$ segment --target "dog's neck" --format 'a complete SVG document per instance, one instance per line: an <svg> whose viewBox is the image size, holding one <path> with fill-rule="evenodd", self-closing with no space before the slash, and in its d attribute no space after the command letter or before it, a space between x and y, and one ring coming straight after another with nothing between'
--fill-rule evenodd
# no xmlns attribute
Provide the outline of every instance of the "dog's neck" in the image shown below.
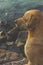
<svg viewBox="0 0 43 65"><path fill-rule="evenodd" d="M40 27L36 29L34 33L34 31L28 31L28 38L37 37L39 38L43 38L43 27Z"/></svg>
<svg viewBox="0 0 43 65"><path fill-rule="evenodd" d="M35 35L29 32L28 31L28 35L27 39L28 41L32 41L33 42L34 40L35 43L39 43L43 42L43 35L42 37L39 33L39 35Z"/></svg>

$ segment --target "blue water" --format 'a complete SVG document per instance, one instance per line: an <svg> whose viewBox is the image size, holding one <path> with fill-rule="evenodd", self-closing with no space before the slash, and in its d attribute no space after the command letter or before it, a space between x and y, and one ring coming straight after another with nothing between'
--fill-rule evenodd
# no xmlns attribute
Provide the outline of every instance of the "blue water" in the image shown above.
<svg viewBox="0 0 43 65"><path fill-rule="evenodd" d="M30 5L28 7L33 7L36 6L37 4L41 4L42 5L43 4L43 0L0 0L0 9L3 9L3 8L9 8L14 5L14 6L16 5L19 4L20 6L26 6L28 4ZM34 3L34 4L33 4ZM31 5L31 6L30 6Z"/></svg>
<svg viewBox="0 0 43 65"><path fill-rule="evenodd" d="M39 5L43 5L43 0L0 0L0 20L3 19L1 20L6 20L15 19L23 15L25 11L26 11L35 7Z"/></svg>

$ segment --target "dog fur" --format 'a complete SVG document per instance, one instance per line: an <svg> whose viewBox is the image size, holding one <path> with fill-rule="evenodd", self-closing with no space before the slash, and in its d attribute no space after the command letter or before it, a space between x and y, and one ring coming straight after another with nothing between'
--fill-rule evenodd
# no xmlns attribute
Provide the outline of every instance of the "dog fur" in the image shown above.
<svg viewBox="0 0 43 65"><path fill-rule="evenodd" d="M34 10L30 10L24 13L24 15L20 18L19 18L16 20L17 24L17 25L19 28L24 30L24 29L28 31L28 35L26 43L24 47L24 51L26 56L28 60L28 65L43 65L43 15L40 10L32 9Z"/></svg>

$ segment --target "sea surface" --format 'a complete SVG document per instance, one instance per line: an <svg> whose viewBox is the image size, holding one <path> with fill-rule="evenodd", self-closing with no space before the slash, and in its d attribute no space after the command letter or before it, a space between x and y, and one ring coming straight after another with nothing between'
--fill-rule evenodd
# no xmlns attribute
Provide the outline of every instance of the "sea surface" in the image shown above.
<svg viewBox="0 0 43 65"><path fill-rule="evenodd" d="M11 20L14 19L15 19L23 15L25 11L29 10L30 9L34 8L40 5L43 5L43 0L0 0L0 20L2 20L7 21L11 19Z"/></svg>

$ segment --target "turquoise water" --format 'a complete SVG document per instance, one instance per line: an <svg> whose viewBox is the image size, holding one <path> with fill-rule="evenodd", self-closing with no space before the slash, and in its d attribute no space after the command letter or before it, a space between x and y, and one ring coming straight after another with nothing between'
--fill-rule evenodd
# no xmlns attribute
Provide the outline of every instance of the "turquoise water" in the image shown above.
<svg viewBox="0 0 43 65"><path fill-rule="evenodd" d="M15 19L23 15L25 11L26 11L37 6L38 5L43 5L43 0L0 0L0 19L8 19L6 20L10 19L15 18Z"/></svg>
<svg viewBox="0 0 43 65"><path fill-rule="evenodd" d="M39 4L43 5L43 0L0 0L0 9L12 7L10 6L19 4L21 6L27 6L25 5L29 4L32 5L27 7L33 7L37 5L38 4ZM34 3L34 4L33 5L33 3Z"/></svg>

